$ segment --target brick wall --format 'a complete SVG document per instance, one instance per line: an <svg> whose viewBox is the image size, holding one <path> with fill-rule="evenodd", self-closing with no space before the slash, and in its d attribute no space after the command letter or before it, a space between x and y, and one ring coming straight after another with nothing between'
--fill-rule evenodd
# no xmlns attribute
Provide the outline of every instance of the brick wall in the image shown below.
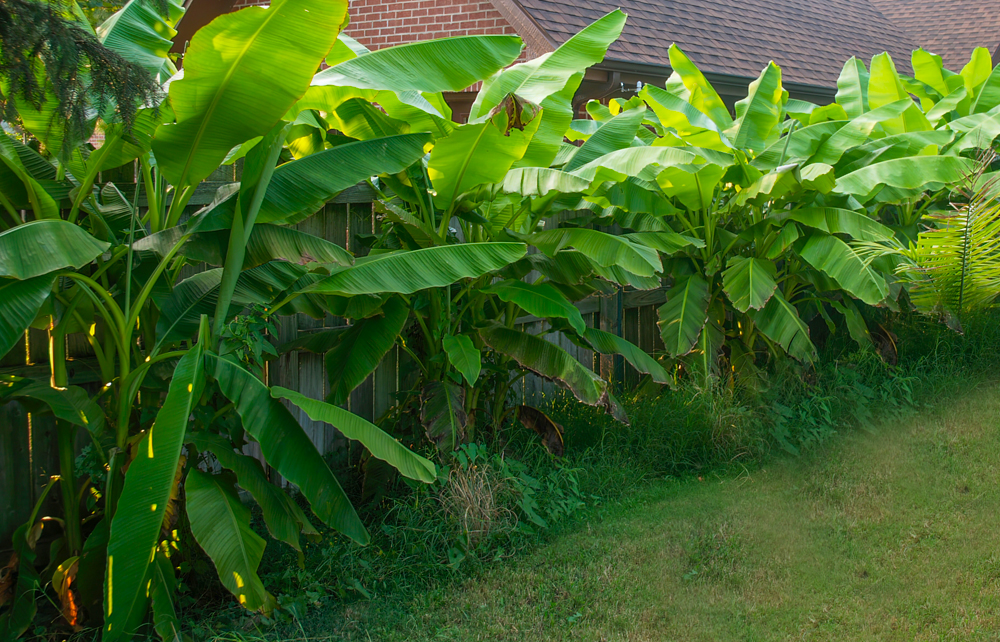
<svg viewBox="0 0 1000 642"><path fill-rule="evenodd" d="M515 34L514 30L489 1L465 0L352 0L349 8L350 24L346 33L371 50L398 44L450 36L496 34ZM254 5L268 4L267 0L238 0L233 6L234 10Z"/></svg>
<svg viewBox="0 0 1000 642"><path fill-rule="evenodd" d="M513 28L496 10L491 2L470 0L355 0L350 5L351 22L346 32L368 48L373 49L410 42L451 36L495 34L515 34Z"/></svg>

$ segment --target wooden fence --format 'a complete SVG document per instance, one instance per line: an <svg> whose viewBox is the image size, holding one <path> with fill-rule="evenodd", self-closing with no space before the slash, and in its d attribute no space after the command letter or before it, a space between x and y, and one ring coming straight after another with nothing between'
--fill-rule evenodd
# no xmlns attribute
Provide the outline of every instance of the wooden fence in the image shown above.
<svg viewBox="0 0 1000 642"><path fill-rule="evenodd" d="M16 401L0 407L0 551L6 548L14 530L26 521L49 476L59 474L54 419L31 415ZM650 353L663 349L656 324L656 307L665 301L664 290L624 291L605 297L589 297L578 305L587 324L621 336ZM372 233L375 222L371 193L362 186L342 193L319 213L296 226L299 230L319 235L360 256L368 251L357 239L357 235ZM396 402L401 372L399 355L395 349L389 353L373 374L349 396L348 409L371 421L376 421ZM324 399L329 389L322 356L306 352L290 352L267 364L268 383L300 391L311 398ZM0 374L17 374L45 380L49 377L47 331L30 328L21 344L0 361ZM619 357L599 355L573 344L560 334L547 337L606 379L629 387L639 382L639 374ZM82 334L67 336L68 375L71 384L94 388L101 385L89 343ZM281 318L278 341L279 345L306 334L343 326L346 321L329 315L321 321L301 314ZM299 409L290 407L321 453L325 454L343 445L334 427L310 419ZM218 173L200 187L189 207L196 209L210 201L219 184L237 179L238 166L231 174ZM526 401L553 390L553 384L529 375L518 390ZM526 319L530 332L544 333L545 322ZM52 492L46 511L58 512L58 492ZM79 447L89 444L87 435L81 431ZM134 186L121 184L122 192L129 193Z"/></svg>

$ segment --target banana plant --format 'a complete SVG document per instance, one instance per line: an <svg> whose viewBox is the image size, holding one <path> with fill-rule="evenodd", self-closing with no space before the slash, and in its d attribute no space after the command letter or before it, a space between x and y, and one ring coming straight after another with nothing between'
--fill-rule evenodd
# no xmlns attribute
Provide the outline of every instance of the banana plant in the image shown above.
<svg viewBox="0 0 1000 642"><path fill-rule="evenodd" d="M483 427L500 427L519 407L510 400L512 389L529 371L570 390L580 401L624 418L607 383L553 341L527 331L525 323L532 318L546 320L550 330L599 352L621 354L660 383L668 382L667 372L653 359L623 339L586 326L573 303L591 293L611 289L621 260L648 276L661 267L657 250L642 242L588 229L575 230L564 240L565 230L543 230L560 197L589 188L593 181L549 168L570 119L572 97L586 67L599 62L623 26L625 16L617 10L588 27L547 56L499 70L485 82L467 124L454 123L443 109L431 112L423 102L405 98L403 89L416 93L432 105L441 105L431 92L468 85L466 76L447 86L441 83L455 73L451 64L429 78L400 67L401 57L391 48L350 57L317 75L304 107L319 109L344 135L361 140L422 130L430 136L427 155L403 171L378 178L380 229L370 254L350 267L306 284L295 297L315 300L325 297L348 301L341 308L353 325L285 345L284 350L304 349L325 354L330 387L329 404L342 404L394 347L404 352L418 373L407 397L391 411L396 422L417 416L418 430L447 455ZM453 43L446 40L406 45L434 60L447 61ZM560 453L561 436L557 425L548 419L532 423ZM385 82L385 78L408 77L403 87ZM690 241L670 235L679 248Z"/></svg>
<svg viewBox="0 0 1000 642"><path fill-rule="evenodd" d="M670 256L658 276L667 283L666 302L659 310L661 334L667 355L704 377L725 371L756 382L767 359L788 355L804 363L816 360L817 351L810 338L809 324L822 319L834 331L841 317L852 337L863 343L871 342L860 311L866 305L895 306L900 291L892 249L917 236L914 226L924 212L963 180L975 163L955 150L955 133L944 123L937 128L902 88L903 82L885 53L874 58L871 71L853 58L844 66L837 103L824 107L788 100L777 64L769 63L730 116L706 78L676 45L669 49L674 72L663 89L647 85L636 98L587 107L597 124L575 126L573 136L585 141L582 146L564 145L555 162L562 171L592 181L574 208L591 216L575 219L574 224L613 222L632 235L654 229L698 240ZM984 77L977 96L989 91ZM589 148L601 150L595 158Z"/></svg>
<svg viewBox="0 0 1000 642"><path fill-rule="evenodd" d="M364 545L369 536L335 477L284 403L290 403L334 425L405 476L426 484L436 478L434 464L405 448L375 426L341 409L268 387L243 364L221 349L228 322L247 305L271 305L300 281L325 277L355 263L342 248L287 226L309 216L339 192L381 172L400 173L423 155L429 134L402 134L321 149L280 164L295 118L294 107L307 96L318 65L337 48L339 28L346 22L347 1L281 0L266 8L254 7L220 17L195 34L184 58L184 74L172 78L163 104L144 108L129 131L116 122L94 121L108 136L100 148L65 140L29 105L17 105L23 126L43 144L44 155L6 134L0 141L0 190L6 215L0 237L3 260L0 353L9 352L31 324L49 328L51 380L45 383L9 376L0 388L4 401L16 400L56 416L64 531L56 546L52 568L60 567L54 590L80 607L62 611L70 626L101 625L104 640L129 639L152 615L154 628L163 639L181 639L173 597L177 565L202 550L215 565L221 582L250 610L268 612L276 605L256 574L265 541L249 528L249 514L236 493L237 484L259 503L270 535L301 551L301 538L318 536L309 518L243 449L253 441L268 464L299 489L319 521ZM107 45L158 74L174 71L166 53L179 8L160 16L157 6L133 0L97 31ZM92 346L103 386L95 396L69 383L65 357L66 334L82 331ZM186 206L198 184L229 156L243 155L242 182L219 193L214 204L193 215ZM19 582L13 606L0 613L0 628L13 639L31 626L42 583ZM138 159L141 180L136 192L126 196L113 184L97 185L99 173ZM500 68L521 49L507 39L502 43L470 39L463 49L486 51L485 74ZM75 468L77 432L89 434L96 464L107 472L82 480ZM35 517L17 534L23 576L30 580L33 542L40 524ZM182 267L195 260L220 266L182 279Z"/></svg>

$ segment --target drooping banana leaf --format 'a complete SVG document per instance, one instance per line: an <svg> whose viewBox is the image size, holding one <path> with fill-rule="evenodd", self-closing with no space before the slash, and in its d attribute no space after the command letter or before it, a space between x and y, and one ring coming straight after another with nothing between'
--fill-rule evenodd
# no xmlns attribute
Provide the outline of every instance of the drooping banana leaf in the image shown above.
<svg viewBox="0 0 1000 642"><path fill-rule="evenodd" d="M931 185L944 186L956 184L965 179L974 171L974 161L956 156L915 156L876 163L839 177L833 192L854 195L864 202L871 199L876 190L886 186L905 190L920 189L931 189Z"/></svg>
<svg viewBox="0 0 1000 642"><path fill-rule="evenodd" d="M208 352L206 356L207 369L218 383L223 394L233 402L247 432L256 439L266 460L286 479L295 484L309 501L313 511L323 522L361 544L366 544L370 539L348 498L325 462L301 427L285 406L271 397L268 387L252 374L231 361Z"/></svg>
<svg viewBox="0 0 1000 642"><path fill-rule="evenodd" d="M441 453L451 453L465 440L468 417L464 407L465 397L465 388L450 381L434 381L425 385L420 395L420 419L426 435L437 447Z"/></svg>
<svg viewBox="0 0 1000 642"><path fill-rule="evenodd" d="M667 292L667 302L658 309L660 333L666 349L672 356L677 357L687 354L693 349L708 317L708 307L710 300L709 283L697 273L678 281Z"/></svg>
<svg viewBox="0 0 1000 642"><path fill-rule="evenodd" d="M816 357L816 350L810 339L807 325L801 320L794 305L787 301L780 292L775 292L764 308L759 311L752 311L751 316L757 327L764 335L779 345L791 356L801 361L813 362Z"/></svg>
<svg viewBox="0 0 1000 642"><path fill-rule="evenodd" d="M640 373L649 374L655 382L665 384L671 381L669 374L657 360L632 343L614 334L595 328L587 328L582 336L589 345L596 351L602 354L620 354Z"/></svg>
<svg viewBox="0 0 1000 642"><path fill-rule="evenodd" d="M109 244L96 239L80 227L62 220L39 220L22 224L0 233L0 277L9 277L17 279L28 279L66 268L80 268L88 264L108 248Z"/></svg>
<svg viewBox="0 0 1000 642"><path fill-rule="evenodd" d="M348 329L340 333L338 342L326 355L324 360L329 382L330 391L327 397L328 403L339 406L346 403L352 391L371 375L388 352L394 346L408 319L409 310L399 297L392 297L383 307L383 315L358 320Z"/></svg>
<svg viewBox="0 0 1000 642"><path fill-rule="evenodd" d="M491 348L513 359L524 368L571 391L578 400L589 405L601 407L611 413L614 403L608 395L607 384L598 375L582 365L564 350L540 337L506 327L498 323L492 322L479 329L480 336Z"/></svg>
<svg viewBox="0 0 1000 642"><path fill-rule="evenodd" d="M222 467L232 471L236 476L239 486L251 494L261 509L266 526L271 536L287 543L297 550L301 551L300 534L315 536L318 534L304 513L295 502L283 489L268 480L258 460L234 451L232 444L227 438L205 431L188 433L188 440L192 442L199 451L209 451L215 456Z"/></svg>
<svg viewBox="0 0 1000 642"><path fill-rule="evenodd" d="M894 231L866 215L854 211L841 208L823 207L808 207L799 209L773 212L771 216L777 220L792 220L830 234L845 234L857 240L868 241L885 241L894 238Z"/></svg>
<svg viewBox="0 0 1000 642"><path fill-rule="evenodd" d="M800 256L811 265L827 274L849 293L870 305L877 305L887 296L888 290L884 277L867 262L848 244L836 237L817 232L813 232L799 252Z"/></svg>
<svg viewBox="0 0 1000 642"><path fill-rule="evenodd" d="M529 284L519 280L507 280L493 285L485 291L497 295L501 301L515 304L529 314L543 319L548 318L563 318L568 320L570 324L577 332L582 334L587 328L578 309L558 290L550 283Z"/></svg>
<svg viewBox="0 0 1000 642"><path fill-rule="evenodd" d="M211 559L224 586L237 597L241 605L250 610L269 614L277 605L275 599L266 590L257 573L266 543L250 526L250 510L241 502L235 484L235 476L225 473L212 475L193 467L188 473L185 485L186 499L186 510L192 533L199 545Z"/></svg>
<svg viewBox="0 0 1000 642"><path fill-rule="evenodd" d="M436 478L436 469L433 463L421 456L414 453L394 438L373 424L350 412L334 405L306 397L300 393L280 387L271 388L272 397L285 399L301 409L313 420L325 422L336 428L347 438L360 442L375 457L388 463L408 478L427 483L433 482Z"/></svg>
<svg viewBox="0 0 1000 642"><path fill-rule="evenodd" d="M559 228L551 230L546 230L522 237L526 241L551 257L564 249L573 248L586 256L601 266L618 266L640 276L652 276L663 269L658 253L652 248L632 242L626 238L591 229L581 228Z"/></svg>
<svg viewBox="0 0 1000 642"><path fill-rule="evenodd" d="M50 273L25 280L7 279L0 279L0 356L6 355L17 343L34 320L51 293L55 275Z"/></svg>
<svg viewBox="0 0 1000 642"><path fill-rule="evenodd" d="M345 189L380 173L397 173L409 166L424 154L424 145L430 141L429 134L405 134L345 144L282 165L276 168L264 197L258 217L257 223L294 224L316 212L329 200Z"/></svg>
<svg viewBox="0 0 1000 642"><path fill-rule="evenodd" d="M746 312L749 308L758 309L763 308L777 287L776 280L776 268L772 261L751 257L736 256L728 259L728 267L723 273L723 288L733 305L741 312Z"/></svg>
<svg viewBox="0 0 1000 642"><path fill-rule="evenodd" d="M151 566L175 479L189 417L200 398L205 382L204 343L209 338L203 335L202 341L181 358L174 371L166 398L157 415L155 423L138 444L136 457L129 467L117 508L111 523L105 591L105 621L104 640L130 639L136 625L141 622L148 604L147 584L151 579ZM207 322L201 327L207 330Z"/></svg>
<svg viewBox="0 0 1000 642"><path fill-rule="evenodd" d="M446 286L463 278L475 278L500 269L525 256L526 247L523 243L489 242L434 247L376 255L357 260L354 266L340 271L305 289L309 292L350 295L387 293L391 292L409 294L423 289Z"/></svg>

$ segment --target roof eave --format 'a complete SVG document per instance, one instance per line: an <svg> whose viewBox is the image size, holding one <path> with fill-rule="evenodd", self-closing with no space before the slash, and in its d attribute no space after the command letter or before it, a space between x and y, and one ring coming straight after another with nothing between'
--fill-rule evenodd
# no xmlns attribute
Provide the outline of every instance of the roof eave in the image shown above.
<svg viewBox="0 0 1000 642"><path fill-rule="evenodd" d="M668 77L671 73L671 68L667 65L616 59L606 59L594 67L598 69L630 73L643 76ZM748 85L757 78L714 72L703 72L706 78L720 94L737 95L745 95ZM836 87L825 86L794 82L783 82L783 87L800 99L812 100L815 102L832 101L836 93Z"/></svg>

